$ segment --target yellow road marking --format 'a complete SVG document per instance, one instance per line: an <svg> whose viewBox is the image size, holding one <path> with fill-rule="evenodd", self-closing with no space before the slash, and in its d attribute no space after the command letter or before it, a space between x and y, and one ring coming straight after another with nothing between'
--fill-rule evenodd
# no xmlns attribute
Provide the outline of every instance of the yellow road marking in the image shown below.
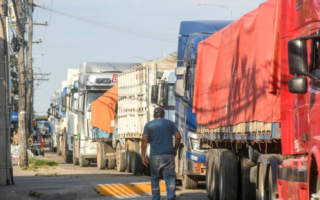
<svg viewBox="0 0 320 200"><path fill-rule="evenodd" d="M98 190L99 194L104 195L113 195L111 196L118 195L138 194L140 193L152 193L151 184L136 184L138 185L133 184L129 184L127 185L102 185L98 187ZM166 191L166 187L165 183L159 183L160 190L161 192Z"/></svg>

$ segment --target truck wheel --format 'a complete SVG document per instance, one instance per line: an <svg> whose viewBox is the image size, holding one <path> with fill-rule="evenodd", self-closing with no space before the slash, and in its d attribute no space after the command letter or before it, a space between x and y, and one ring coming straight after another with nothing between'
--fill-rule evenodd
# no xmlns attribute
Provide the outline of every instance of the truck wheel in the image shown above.
<svg viewBox="0 0 320 200"><path fill-rule="evenodd" d="M102 147L103 143L99 143L101 142L97 143L97 167L100 171L100 169L105 169L107 164L107 160L103 159L103 154L102 149L103 149Z"/></svg>
<svg viewBox="0 0 320 200"><path fill-rule="evenodd" d="M269 190L265 187L269 185L269 179L266 177L269 177L269 171L267 168L267 173L265 178L263 175L263 164L261 163L259 164L258 185L258 193L257 200L269 200Z"/></svg>
<svg viewBox="0 0 320 200"><path fill-rule="evenodd" d="M197 189L198 183L198 176L189 175L185 174L183 174L182 185L183 189Z"/></svg>
<svg viewBox="0 0 320 200"><path fill-rule="evenodd" d="M127 171L128 173L132 172L131 163L131 158L132 160L131 155L131 153L129 145L129 143L127 143L126 147L127 145L126 152L126 163Z"/></svg>
<svg viewBox="0 0 320 200"><path fill-rule="evenodd" d="M208 199L211 199L212 197L211 189L212 179L212 152L213 150L211 149L207 152L206 159L207 157L206 162L206 191Z"/></svg>
<svg viewBox="0 0 320 200"><path fill-rule="evenodd" d="M184 165L183 160L187 157L185 156L186 152L184 150L183 146L180 150L180 155L182 155L181 159L180 160L180 173L182 177L182 188L185 189L196 189L198 185L198 176L195 176L184 174Z"/></svg>
<svg viewBox="0 0 320 200"><path fill-rule="evenodd" d="M75 154L76 150L75 141L73 143L73 156L72 154L73 160L73 164L75 165L79 165L79 160L80 159L76 158L76 152Z"/></svg>
<svg viewBox="0 0 320 200"><path fill-rule="evenodd" d="M119 172L124 172L126 168L126 163L125 156L122 152L121 154L121 150L120 143L118 143L116 147L116 154L117 170Z"/></svg>
<svg viewBox="0 0 320 200"><path fill-rule="evenodd" d="M80 160L79 164L80 162L80 167L88 167L90 162L90 161L86 159L82 156L81 155L79 160Z"/></svg>
<svg viewBox="0 0 320 200"><path fill-rule="evenodd" d="M60 140L58 136L57 145L57 152L56 150L57 154L57 155L61 155L60 142Z"/></svg>
<svg viewBox="0 0 320 200"><path fill-rule="evenodd" d="M255 186L255 194L257 198L258 195L258 190L256 186L257 184L257 165L256 165L250 169L250 180Z"/></svg>
<svg viewBox="0 0 320 200"><path fill-rule="evenodd" d="M142 175L143 173L143 167L142 160L140 154L140 149L139 144L136 140L134 143L133 141L133 149L131 153L132 163L131 161L132 171L133 175L140 175L138 174Z"/></svg>
<svg viewBox="0 0 320 200"><path fill-rule="evenodd" d="M73 156L71 155L65 155L66 159L66 163L73 163Z"/></svg>
<svg viewBox="0 0 320 200"><path fill-rule="evenodd" d="M212 167L211 180L211 195L213 200L219 200L219 190L220 174L221 157L221 153L224 151L228 151L225 149L213 149L212 152L211 157L212 155L212 164L211 169Z"/></svg>
<svg viewBox="0 0 320 200"><path fill-rule="evenodd" d="M256 199L255 195L251 195L256 193L256 184L250 180L250 172L252 167L256 166L256 164L245 157L243 152L241 152L240 155L240 164L241 172L240 176L241 182L241 196L242 200L254 200Z"/></svg>
<svg viewBox="0 0 320 200"><path fill-rule="evenodd" d="M66 159L66 135L64 132L63 135L61 139L62 141L61 140L62 146L62 147L61 150L62 148L61 154L65 161L66 161L67 157Z"/></svg>
<svg viewBox="0 0 320 200"><path fill-rule="evenodd" d="M114 159L108 159L107 162L107 169L114 169L116 164L116 160Z"/></svg>
<svg viewBox="0 0 320 200"><path fill-rule="evenodd" d="M221 153L220 162L221 162L220 167L220 174L219 193L219 199L222 200L237 200L238 192L238 162L237 157L234 151L228 150L229 151L224 151Z"/></svg>

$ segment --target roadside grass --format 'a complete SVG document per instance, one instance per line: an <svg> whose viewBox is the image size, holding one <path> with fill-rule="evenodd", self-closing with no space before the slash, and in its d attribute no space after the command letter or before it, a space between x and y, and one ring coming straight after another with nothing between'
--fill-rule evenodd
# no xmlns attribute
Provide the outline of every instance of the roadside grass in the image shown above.
<svg viewBox="0 0 320 200"><path fill-rule="evenodd" d="M39 169L56 169L56 165L57 166L60 164L57 162L45 159L36 158L32 157L31 156L28 160L29 165L27 166L25 166L21 169L24 170L37 171Z"/></svg>
<svg viewBox="0 0 320 200"><path fill-rule="evenodd" d="M49 177L56 176L60 173L55 172L53 173L48 173L46 174L42 173L38 173L33 176L42 176Z"/></svg>

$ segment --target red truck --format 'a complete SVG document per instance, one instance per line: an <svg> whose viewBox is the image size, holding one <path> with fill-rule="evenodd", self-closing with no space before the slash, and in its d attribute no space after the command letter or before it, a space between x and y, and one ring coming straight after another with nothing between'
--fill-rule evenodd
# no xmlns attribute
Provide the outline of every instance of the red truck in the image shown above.
<svg viewBox="0 0 320 200"><path fill-rule="evenodd" d="M320 199L319 166L320 168L320 114L320 86L320 0L268 0L260 6L198 44L197 61L189 68L188 64L177 68L176 75L183 77L181 83L177 80L176 87L176 93L192 93L193 112L197 118L197 132L200 139L201 149L210 149L207 154L206 169L206 180L207 194L210 199L231 200L240 198L244 200L257 199L299 199L303 200L312 199ZM195 77L193 88L185 87L191 79Z"/></svg>

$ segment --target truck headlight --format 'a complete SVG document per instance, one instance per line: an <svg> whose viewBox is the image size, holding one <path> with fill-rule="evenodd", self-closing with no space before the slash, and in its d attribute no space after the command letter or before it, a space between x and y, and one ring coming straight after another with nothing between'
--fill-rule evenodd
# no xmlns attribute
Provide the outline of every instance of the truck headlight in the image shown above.
<svg viewBox="0 0 320 200"><path fill-rule="evenodd" d="M201 140L197 139L190 138L192 146L192 149L195 150L200 150L200 141Z"/></svg>

